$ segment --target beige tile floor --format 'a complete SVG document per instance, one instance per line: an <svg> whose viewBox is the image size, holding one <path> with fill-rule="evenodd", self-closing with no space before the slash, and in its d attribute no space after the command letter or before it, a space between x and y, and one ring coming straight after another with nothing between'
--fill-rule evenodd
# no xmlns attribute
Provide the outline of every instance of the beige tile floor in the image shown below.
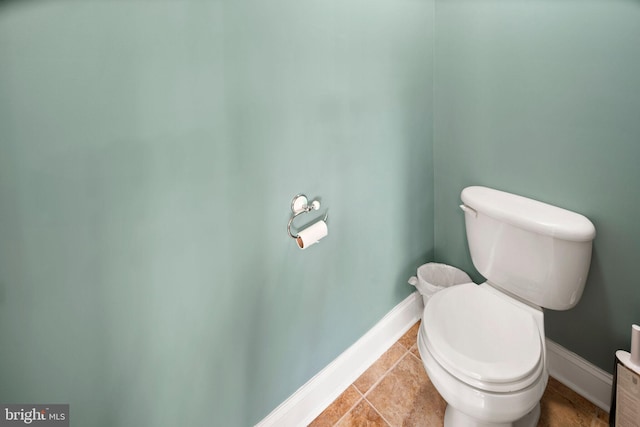
<svg viewBox="0 0 640 427"><path fill-rule="evenodd" d="M442 426L446 404L433 386L425 372L416 344L416 340L419 323L417 323L310 424L311 427L348 427L352 426L367 427L388 426L392 427L409 426ZM538 426L551 427L589 426L608 427L608 414L551 377L541 403L541 416Z"/></svg>

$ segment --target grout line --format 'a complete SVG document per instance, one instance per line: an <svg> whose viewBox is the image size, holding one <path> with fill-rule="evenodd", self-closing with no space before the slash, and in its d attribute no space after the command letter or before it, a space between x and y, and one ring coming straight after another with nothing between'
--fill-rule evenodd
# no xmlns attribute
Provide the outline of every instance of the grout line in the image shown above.
<svg viewBox="0 0 640 427"><path fill-rule="evenodd" d="M398 359L385 373L385 374L380 377L369 389L363 396L363 398L374 410L387 424L390 427L394 427L394 425L386 419L383 415L368 398L367 396L385 379L387 375L399 365L401 361L405 359L408 356L406 355L411 353L410 350L406 350L404 354L400 357ZM405 348L404 346L401 347Z"/></svg>
<svg viewBox="0 0 640 427"><path fill-rule="evenodd" d="M404 349L404 353L379 377L368 389L366 392L362 393L364 398L370 393L400 362L400 361L406 357L407 353L411 353L411 349L415 345L412 345L409 349L399 342L404 336L404 335L399 339L387 349L387 351L391 349L397 343L401 349ZM421 321L419 319L410 329ZM376 360L371 366L377 362Z"/></svg>
<svg viewBox="0 0 640 427"><path fill-rule="evenodd" d="M397 361L382 375L380 377L375 383L370 386L366 393L362 393L354 384L351 384L354 388L360 394L361 398L357 400L355 404L350 407L345 413L334 425L335 426L342 422L344 418L352 412L354 408L360 404L364 400L385 422L388 426L393 427L393 424L388 421L380 412L374 405L373 403L368 400L366 396L391 372L407 355L410 351L400 344L400 345L405 351L403 355L399 357Z"/></svg>
<svg viewBox="0 0 640 427"><path fill-rule="evenodd" d="M333 424L334 427L345 420L348 415L351 414L356 407L364 402L379 415L382 420L390 427L396 427L389 420L385 418L381 411L367 398L391 372L407 357L412 357L422 365L423 363L422 359L412 351L416 346L416 344L411 345L408 349L403 345L398 340L389 347L387 351L397 344L404 350L403 354L370 386L366 392L362 392L355 384L355 380L349 387L353 387L360 396L356 401L340 418L337 422ZM591 412L591 427L607 425L605 419L600 418L601 414L606 414L607 412L591 402L589 402L593 408ZM575 412L581 412L585 415L587 411L579 411L574 407ZM573 404L573 399L569 401ZM372 363L370 367L377 362ZM334 401L330 406L333 405Z"/></svg>
<svg viewBox="0 0 640 427"><path fill-rule="evenodd" d="M354 387L360 391L363 396L369 393L381 380L383 378L394 368L399 361L401 359L406 355L406 350L393 364L382 373L374 383L370 385L366 391L362 392L355 384L359 378L353 383ZM391 350L397 343L401 350L403 350L406 348L397 342L393 343L383 354L380 358L381 358L390 350ZM369 366L365 372L369 369L379 361L379 358Z"/></svg>
<svg viewBox="0 0 640 427"><path fill-rule="evenodd" d="M363 397L363 398L370 406L382 419L389 427L393 427L393 424L389 422L375 406L365 397Z"/></svg>
<svg viewBox="0 0 640 427"><path fill-rule="evenodd" d="M424 367L422 359L414 354L412 351L409 351L409 352L416 360L420 362L421 366L423 366Z"/></svg>
<svg viewBox="0 0 640 427"><path fill-rule="evenodd" d="M353 387L360 395L360 397L345 413L340 419L333 424L335 426L342 422L353 410L357 406L363 401L364 401L378 414L389 427L393 427L393 424L387 420L367 397L392 370L396 368L399 363L409 354L415 358L411 351L413 345L409 348L401 344L400 339L392 344L385 352L392 348L396 343L404 350L404 353L373 383L364 394L353 382L349 387ZM369 368L374 365L377 361L373 362Z"/></svg>
<svg viewBox="0 0 640 427"><path fill-rule="evenodd" d="M357 392L360 396L356 401L333 425L334 426L338 425L346 416L352 412L354 408L364 400L364 396L356 386L352 384L348 387L353 387ZM333 405L333 403L330 405L329 406Z"/></svg>
<svg viewBox="0 0 640 427"><path fill-rule="evenodd" d="M381 377L376 380L376 382L372 384L369 388L366 393L363 394L364 397L371 393L372 390L375 389L384 378L405 358L408 352L409 351L405 351L405 353L396 360L393 365L380 376Z"/></svg>

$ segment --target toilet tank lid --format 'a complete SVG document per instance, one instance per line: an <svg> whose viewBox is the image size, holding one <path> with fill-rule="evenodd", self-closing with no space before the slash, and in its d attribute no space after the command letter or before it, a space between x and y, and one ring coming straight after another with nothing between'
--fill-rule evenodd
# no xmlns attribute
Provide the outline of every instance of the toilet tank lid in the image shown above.
<svg viewBox="0 0 640 427"><path fill-rule="evenodd" d="M464 189L461 194L461 198L465 205L483 214L526 230L564 240L585 242L593 240L596 234L594 226L589 219L581 214L521 196L481 186L472 186Z"/></svg>

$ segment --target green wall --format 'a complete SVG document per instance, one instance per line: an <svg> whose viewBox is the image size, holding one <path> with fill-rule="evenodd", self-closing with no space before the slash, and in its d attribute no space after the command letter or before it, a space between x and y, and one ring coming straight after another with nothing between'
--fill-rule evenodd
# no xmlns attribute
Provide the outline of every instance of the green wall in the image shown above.
<svg viewBox="0 0 640 427"><path fill-rule="evenodd" d="M423 262L433 258L432 78L434 1L385 0L249 1L0 1L0 391L1 403L71 403L71 425L118 426L245 426L255 424L350 345L412 291L405 279ZM329 237L302 252L286 234L291 198L300 191L321 199L329 214Z"/></svg>
<svg viewBox="0 0 640 427"><path fill-rule="evenodd" d="M640 0L490 1L436 1L435 96L434 142L436 259L457 265L472 273L475 280L483 280L473 268L467 251L462 214L458 208L460 191L467 185L484 185L517 193L580 212L592 220L597 230L591 269L582 300L574 309L564 312L546 311L546 331L550 338L602 368L611 372L614 350L629 347L630 324L640 322L640 294L638 266L640 259L640 229L637 218L640 201Z"/></svg>
<svg viewBox="0 0 640 427"><path fill-rule="evenodd" d="M637 224L640 147L640 3L636 0L435 1L406 0L288 1L90 1L0 1L0 402L71 403L73 424L102 426L253 425L344 350L411 291L405 280L421 262L433 259L463 267L479 281L467 251L458 193L467 185L480 184L511 191L581 212L593 221L598 231L591 271L582 301L569 312L546 312L548 336L608 371L615 348L628 348L629 324L639 321L640 303L635 266L640 256L640 228ZM301 252L286 235L290 199L299 191L320 199L329 213L329 237Z"/></svg>

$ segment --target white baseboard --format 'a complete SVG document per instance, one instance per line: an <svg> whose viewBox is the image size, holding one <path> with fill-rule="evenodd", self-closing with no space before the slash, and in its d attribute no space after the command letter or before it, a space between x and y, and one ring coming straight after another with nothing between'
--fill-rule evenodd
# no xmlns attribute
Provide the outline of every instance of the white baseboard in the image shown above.
<svg viewBox="0 0 640 427"><path fill-rule="evenodd" d="M415 292L394 308L370 330L354 344L350 347L256 425L256 427L283 427L308 425L416 322L421 318L423 306L422 296ZM612 376L584 359L547 338L546 343L549 374L608 413L610 406Z"/></svg>
<svg viewBox="0 0 640 427"><path fill-rule="evenodd" d="M611 391L613 379L612 375L606 372L572 352L547 338L546 342L547 350L547 358L549 374L568 387L584 397L599 407L608 412L610 408Z"/></svg>
<svg viewBox="0 0 640 427"><path fill-rule="evenodd" d="M268 427L275 426L282 427L307 425L312 421L410 328L416 322L421 318L423 304L422 297L418 292L414 292L394 308L370 330L355 343L304 385L260 422L255 426L260 427Z"/></svg>

